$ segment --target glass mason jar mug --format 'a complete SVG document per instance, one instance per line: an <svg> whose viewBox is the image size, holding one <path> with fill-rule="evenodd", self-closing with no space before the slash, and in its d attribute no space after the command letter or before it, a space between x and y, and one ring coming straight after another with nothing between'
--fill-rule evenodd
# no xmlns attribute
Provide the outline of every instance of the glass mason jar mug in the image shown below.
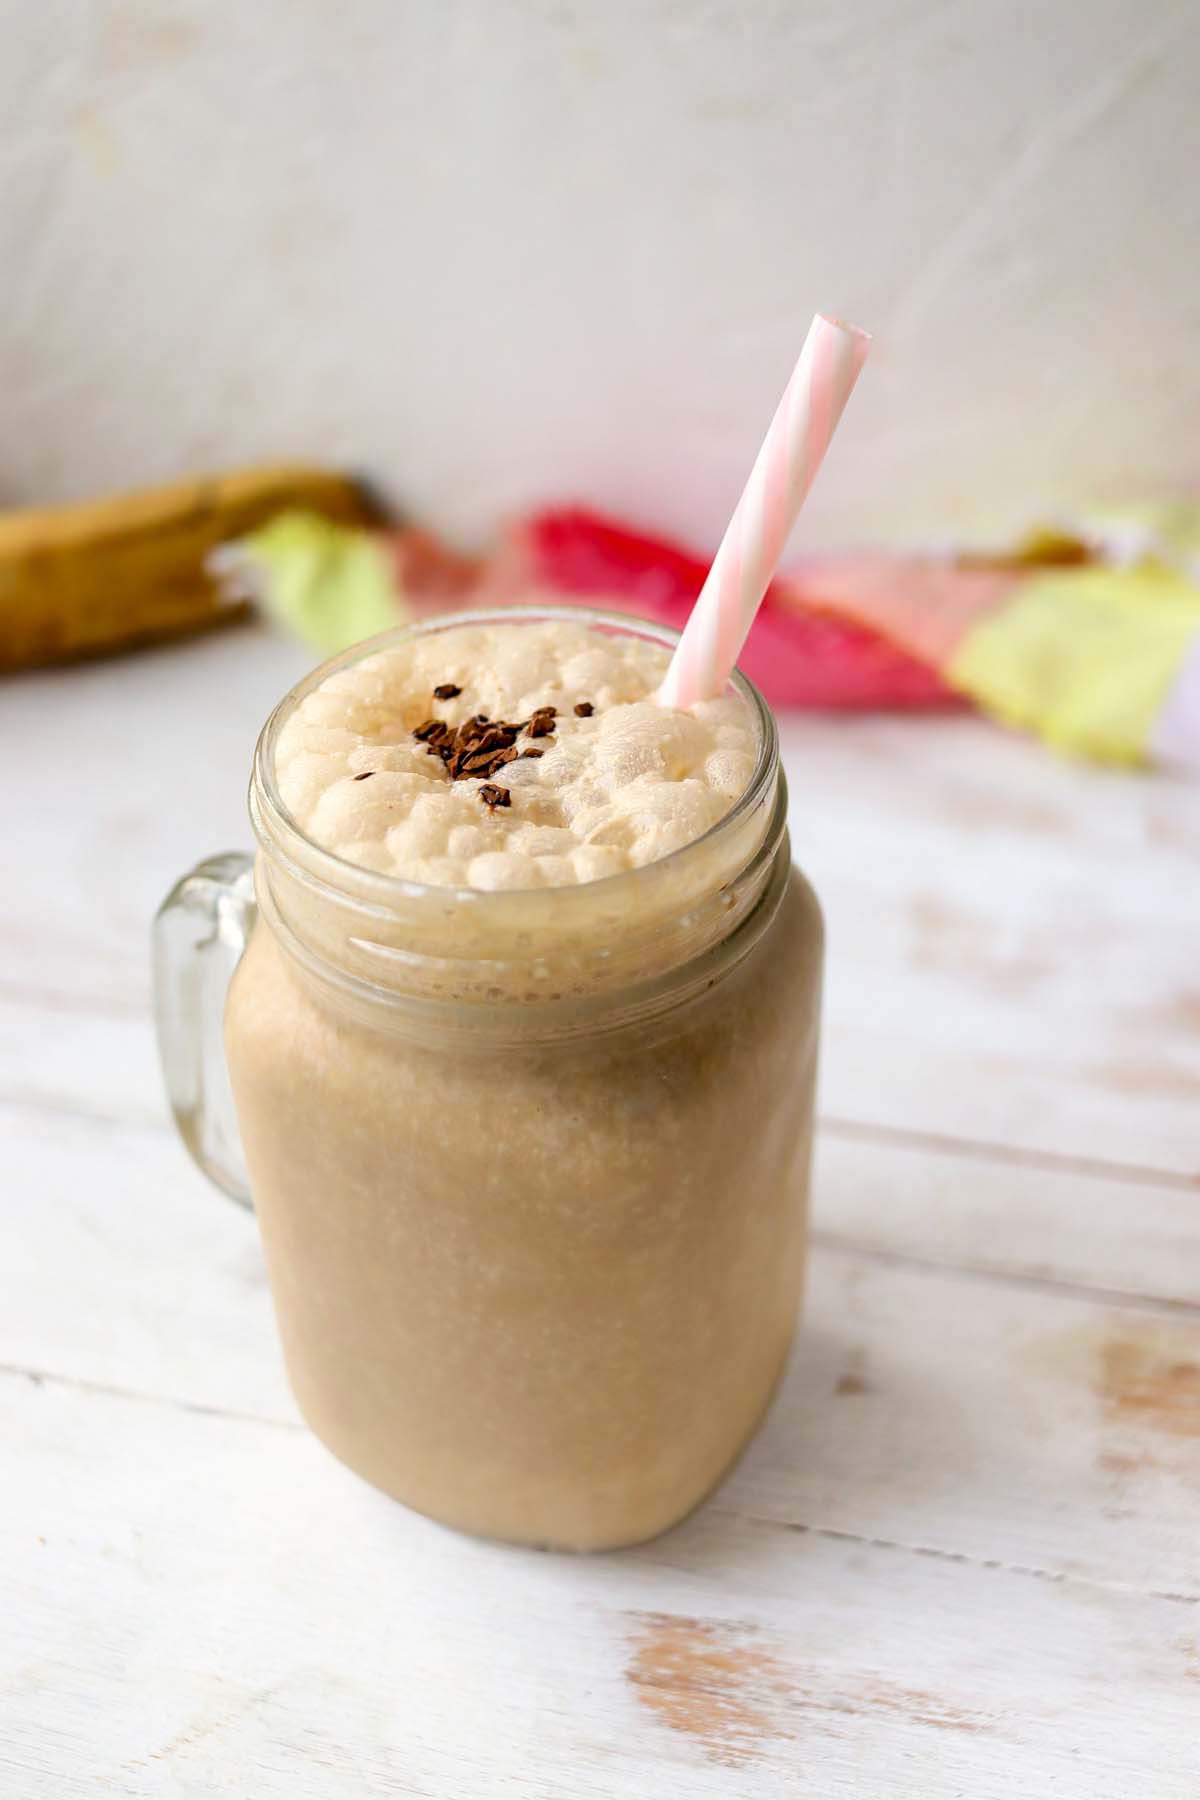
<svg viewBox="0 0 1200 1800"><path fill-rule="evenodd" d="M741 675L733 683L758 724L758 761L747 791L709 833L656 863L575 887L495 892L427 887L359 868L306 839L282 804L272 767L280 729L300 700L332 672L405 639L407 627L324 665L280 703L258 741L249 799L259 855L204 863L172 892L155 927L160 1050L176 1120L196 1160L236 1198L254 1198L288 1370L303 1414L333 1452L371 1483L441 1521L471 1532L530 1544L586 1549L633 1544L675 1523L709 1492L745 1445L767 1406L792 1338L802 1283L822 953L819 906L790 859L776 731L765 702ZM594 629L674 641L661 629L570 609ZM506 610L471 623L554 617L552 610ZM459 615L412 629L433 632L468 621Z"/></svg>

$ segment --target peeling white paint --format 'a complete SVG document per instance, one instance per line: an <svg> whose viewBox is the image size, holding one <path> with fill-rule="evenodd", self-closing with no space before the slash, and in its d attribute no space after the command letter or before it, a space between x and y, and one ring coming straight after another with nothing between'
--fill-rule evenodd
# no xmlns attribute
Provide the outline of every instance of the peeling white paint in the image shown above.
<svg viewBox="0 0 1200 1800"><path fill-rule="evenodd" d="M480 533L498 513L538 497L578 493L708 542L716 539L813 309L835 308L876 331L877 349L807 515L806 542L979 535L1084 499L1182 487L1199 479L1200 34L1191 4L1010 0L645 0L424 4L422 0L91 0L0 0L5 55L0 63L1 499L35 502L277 453L325 457L364 465L407 505L462 534Z"/></svg>

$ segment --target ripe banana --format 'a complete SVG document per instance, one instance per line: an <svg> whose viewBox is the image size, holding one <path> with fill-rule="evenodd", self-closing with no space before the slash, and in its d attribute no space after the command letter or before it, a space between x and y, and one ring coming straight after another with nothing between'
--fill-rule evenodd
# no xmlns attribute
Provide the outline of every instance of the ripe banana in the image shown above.
<svg viewBox="0 0 1200 1800"><path fill-rule="evenodd" d="M215 546L244 534L284 510L302 509L348 525L374 522L378 516L365 493L345 476L309 467L285 465L232 473L84 503L0 513L0 671L103 653L200 629L237 613L206 569L206 557Z"/></svg>

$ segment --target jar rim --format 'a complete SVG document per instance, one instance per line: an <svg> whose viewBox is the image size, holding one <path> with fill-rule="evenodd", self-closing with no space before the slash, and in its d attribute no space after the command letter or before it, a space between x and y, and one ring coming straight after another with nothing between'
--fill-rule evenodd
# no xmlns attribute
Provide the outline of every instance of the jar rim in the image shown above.
<svg viewBox="0 0 1200 1800"><path fill-rule="evenodd" d="M495 920L528 904L531 889L494 890L424 883L357 865L319 844L303 830L284 802L275 775L275 751L280 731L297 706L332 675L378 653L414 639L463 626L566 620L612 633L646 638L672 648L681 635L672 628L634 615L572 605L532 604L461 611L403 624L359 642L317 666L277 703L260 732L254 755L250 788L250 817L259 844L268 856L283 856L310 889L315 887L381 916L398 904L444 909L448 904L472 906ZM569 906L580 895L592 906L598 897L632 897L658 877L708 853L723 834L732 834L763 799L778 769L778 732L772 712L755 684L736 668L729 683L747 704L757 727L758 743L755 767L745 789L726 813L698 837L650 863L591 881L554 887L557 904ZM287 846L302 845L302 872Z"/></svg>

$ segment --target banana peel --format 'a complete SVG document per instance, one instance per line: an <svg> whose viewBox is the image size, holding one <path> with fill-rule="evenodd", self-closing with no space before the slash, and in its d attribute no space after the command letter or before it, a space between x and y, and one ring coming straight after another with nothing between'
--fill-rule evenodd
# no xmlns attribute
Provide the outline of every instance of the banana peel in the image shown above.
<svg viewBox="0 0 1200 1800"><path fill-rule="evenodd" d="M195 632L235 616L245 608L224 593L206 564L216 546L248 533L283 511L297 508L346 526L378 523L378 511L357 483L340 474L300 465L279 465L190 480L145 491L71 505L0 513L0 672L86 657Z"/></svg>

